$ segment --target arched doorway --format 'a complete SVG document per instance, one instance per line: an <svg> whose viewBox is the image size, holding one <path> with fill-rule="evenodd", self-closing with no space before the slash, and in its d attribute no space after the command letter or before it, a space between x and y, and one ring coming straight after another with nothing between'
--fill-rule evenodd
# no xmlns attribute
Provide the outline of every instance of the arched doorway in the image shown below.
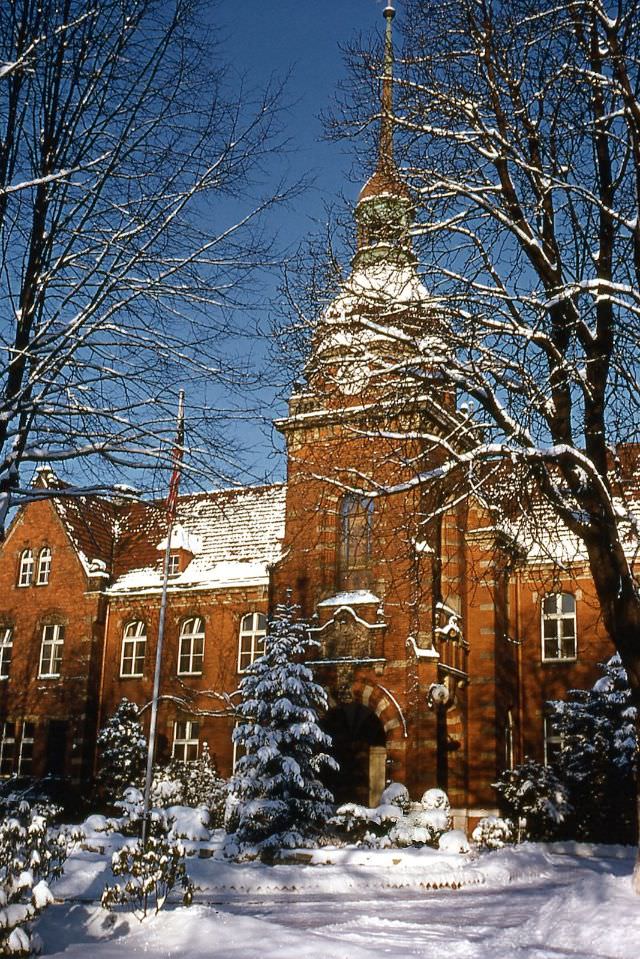
<svg viewBox="0 0 640 959"><path fill-rule="evenodd" d="M368 806L375 805L378 801L385 784L386 740L384 728L378 716L370 709L357 702L353 702L330 709L321 723L322 727L332 738L332 753L341 768L338 772L327 772L323 778L327 786L333 793L336 803L355 802Z"/></svg>

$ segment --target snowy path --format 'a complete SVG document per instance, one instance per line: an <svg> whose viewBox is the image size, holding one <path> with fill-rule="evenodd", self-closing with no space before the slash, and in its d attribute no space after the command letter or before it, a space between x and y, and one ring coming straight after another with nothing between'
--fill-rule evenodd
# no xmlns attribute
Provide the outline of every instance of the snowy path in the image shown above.
<svg viewBox="0 0 640 959"><path fill-rule="evenodd" d="M263 874L264 895L238 889L206 887L206 877L220 876L213 861L197 864L197 881L203 887L191 909L174 908L141 925L124 914L110 915L87 903L67 903L48 910L38 926L45 943L45 955L62 959L127 959L144 955L156 959L360 959L552 959L637 959L640 954L640 901L631 894L629 878L632 862L545 855L533 848L489 856L486 883L456 890L422 890L418 888L388 888L398 877L387 875L387 888L377 888L382 877L359 875L357 884L340 882L340 872L330 867L288 867L287 884L296 876L295 892L267 888L278 872L264 867L231 867L257 887L255 868ZM94 882L96 862L82 874ZM332 890L326 888L326 876L331 876ZM505 867L513 880L504 882Z"/></svg>

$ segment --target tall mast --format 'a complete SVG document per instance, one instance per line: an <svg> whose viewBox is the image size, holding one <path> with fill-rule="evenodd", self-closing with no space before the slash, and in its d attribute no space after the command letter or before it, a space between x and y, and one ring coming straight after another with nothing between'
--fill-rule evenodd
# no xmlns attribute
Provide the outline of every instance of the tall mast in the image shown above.
<svg viewBox="0 0 640 959"><path fill-rule="evenodd" d="M388 3L383 12L386 21L381 99L381 114L379 136L379 145L378 166L379 170L390 171L393 167L393 65L394 61L392 23L396 12L392 4Z"/></svg>

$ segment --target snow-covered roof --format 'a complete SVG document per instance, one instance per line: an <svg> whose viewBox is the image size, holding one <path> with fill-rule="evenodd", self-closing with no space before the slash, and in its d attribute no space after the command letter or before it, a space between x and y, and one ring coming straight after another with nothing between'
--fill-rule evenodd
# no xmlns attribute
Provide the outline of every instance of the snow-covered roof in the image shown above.
<svg viewBox="0 0 640 959"><path fill-rule="evenodd" d="M207 589L240 586L265 585L268 581L268 567L279 558L284 528L285 486L279 484L273 486L246 488L187 495L179 498L177 510L177 524L181 531L175 541L198 548L188 550L195 554L184 571L170 578L172 590L191 588ZM157 545L162 542L158 534L165 521L153 523L155 530L144 530L137 544L130 542L136 533L135 523L123 532L123 539L128 545L126 567L117 573L109 592L115 594L143 591L155 591L161 589L161 576ZM163 532L166 546L166 528Z"/></svg>

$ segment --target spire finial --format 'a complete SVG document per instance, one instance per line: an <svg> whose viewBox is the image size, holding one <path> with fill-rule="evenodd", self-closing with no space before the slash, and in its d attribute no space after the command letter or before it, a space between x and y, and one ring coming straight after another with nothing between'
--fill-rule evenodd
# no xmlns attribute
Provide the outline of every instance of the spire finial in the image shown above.
<svg viewBox="0 0 640 959"><path fill-rule="evenodd" d="M393 43L392 22L396 13L395 9L391 2L388 2L382 13L386 21L382 88L378 167L383 170L389 170L393 165L393 61Z"/></svg>

